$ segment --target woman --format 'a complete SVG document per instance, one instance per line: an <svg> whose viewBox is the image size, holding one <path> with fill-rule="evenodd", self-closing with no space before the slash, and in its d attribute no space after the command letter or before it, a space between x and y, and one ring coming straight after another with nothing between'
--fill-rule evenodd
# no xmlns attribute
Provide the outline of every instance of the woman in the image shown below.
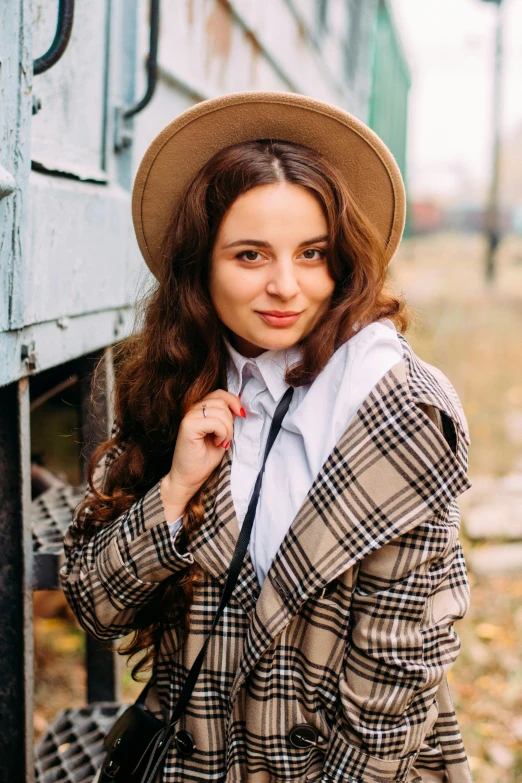
<svg viewBox="0 0 522 783"><path fill-rule="evenodd" d="M453 626L469 605L466 572L458 539L458 495L471 485L466 475L469 438L464 414L451 384L439 371L417 358L400 332L408 323L404 303L385 289L386 267L399 242L404 220L404 188L395 161L383 143L362 123L335 107L296 94L237 93L199 104L177 118L154 139L140 166L133 191L133 215L140 248L159 283L147 306L142 331L124 344L117 368L114 435L95 455L89 491L65 537L64 591L83 628L100 639L111 640L135 631L125 651L143 654L134 671L154 665L154 685L146 697L169 719L186 677L209 633L253 490L276 407L291 386L294 394L266 465L248 551L231 598L208 643L204 663L164 765L161 780L170 783L195 780L260 783L308 781L471 781L445 678L460 648Z"/></svg>

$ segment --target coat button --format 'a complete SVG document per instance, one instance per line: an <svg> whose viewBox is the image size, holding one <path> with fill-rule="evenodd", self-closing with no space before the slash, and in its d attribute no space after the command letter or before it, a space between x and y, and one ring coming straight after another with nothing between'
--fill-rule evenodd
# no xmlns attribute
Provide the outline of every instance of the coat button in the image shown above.
<svg viewBox="0 0 522 783"><path fill-rule="evenodd" d="M334 579L323 587L319 594L319 596L321 599L329 596L336 591L337 583L337 579Z"/></svg>
<svg viewBox="0 0 522 783"><path fill-rule="evenodd" d="M188 757L192 755L196 751L196 746L193 735L189 731L181 729L177 732L174 739L176 747L180 755Z"/></svg>
<svg viewBox="0 0 522 783"><path fill-rule="evenodd" d="M291 744L295 747L300 749L307 748L317 745L318 737L318 733L314 727L306 723L302 723L293 727L289 733L288 738Z"/></svg>

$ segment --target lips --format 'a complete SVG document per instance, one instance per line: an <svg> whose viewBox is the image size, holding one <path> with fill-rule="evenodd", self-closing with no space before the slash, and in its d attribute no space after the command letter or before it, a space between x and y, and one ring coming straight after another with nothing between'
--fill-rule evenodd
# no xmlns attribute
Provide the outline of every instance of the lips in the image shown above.
<svg viewBox="0 0 522 783"><path fill-rule="evenodd" d="M275 310L271 311L258 311L262 314L267 315L272 315L278 317L287 317L296 315L300 315L300 311L280 311Z"/></svg>
<svg viewBox="0 0 522 783"><path fill-rule="evenodd" d="M257 311L261 318L270 325L282 327L289 326L296 322L302 312L288 311Z"/></svg>

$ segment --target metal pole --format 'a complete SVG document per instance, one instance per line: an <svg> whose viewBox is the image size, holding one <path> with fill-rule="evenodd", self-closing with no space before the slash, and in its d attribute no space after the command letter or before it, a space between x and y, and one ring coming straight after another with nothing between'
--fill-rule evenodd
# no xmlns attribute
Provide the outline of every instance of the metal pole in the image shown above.
<svg viewBox="0 0 522 783"><path fill-rule="evenodd" d="M0 780L12 783L31 783L34 779L33 740L33 644L32 547L30 511L31 499L29 413L29 378L23 378L19 382L0 388L0 643L0 659L2 663L0 682Z"/></svg>
<svg viewBox="0 0 522 783"><path fill-rule="evenodd" d="M492 285L496 275L496 253L500 240L499 209L499 182L501 142L500 133L503 63L503 42L504 6L502 0L497 0L494 68L493 91L492 124L492 166L486 220L486 234L488 242L485 267L485 277L487 285Z"/></svg>
<svg viewBox="0 0 522 783"><path fill-rule="evenodd" d="M114 373L112 348L97 352L91 357L85 357L79 362L82 394L82 425L83 445L82 452L83 474L85 481L90 457L98 445L110 436L113 418L113 395ZM121 701L120 664L118 655L107 649L107 645L87 635L86 645L87 699L89 703L101 701ZM101 358L97 378L94 377L94 369Z"/></svg>

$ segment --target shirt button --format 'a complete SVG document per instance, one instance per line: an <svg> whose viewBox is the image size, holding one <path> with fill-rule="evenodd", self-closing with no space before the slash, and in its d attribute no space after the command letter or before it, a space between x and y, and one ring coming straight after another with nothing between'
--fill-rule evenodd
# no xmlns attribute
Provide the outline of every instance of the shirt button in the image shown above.
<svg viewBox="0 0 522 783"><path fill-rule="evenodd" d="M306 723L298 724L292 728L288 735L288 739L293 746L300 749L308 748L317 745L318 737L318 733L314 727Z"/></svg>
<svg viewBox="0 0 522 783"><path fill-rule="evenodd" d="M189 731L181 729L175 735L175 744L180 755L188 757L192 755L196 749L195 741L193 735Z"/></svg>

